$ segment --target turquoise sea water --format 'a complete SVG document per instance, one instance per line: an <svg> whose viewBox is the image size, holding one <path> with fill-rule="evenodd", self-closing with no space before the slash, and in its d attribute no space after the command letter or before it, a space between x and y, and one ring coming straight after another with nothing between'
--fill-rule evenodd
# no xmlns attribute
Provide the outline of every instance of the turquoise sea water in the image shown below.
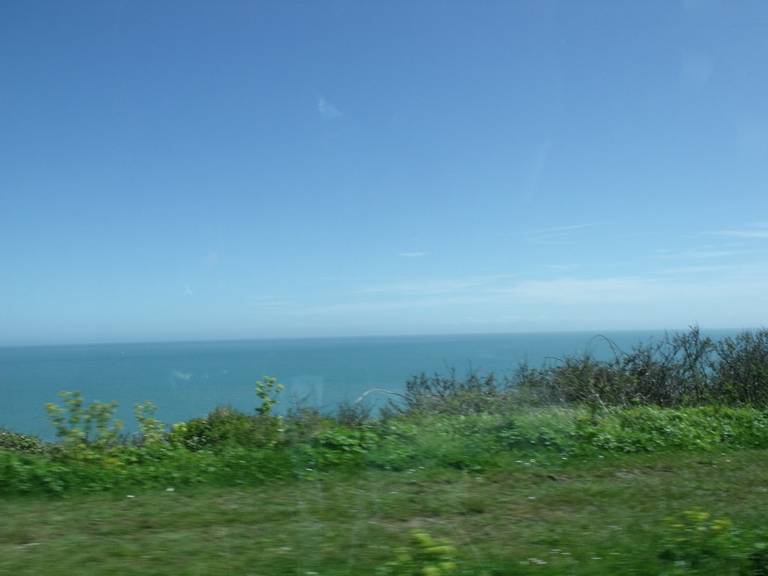
<svg viewBox="0 0 768 576"><path fill-rule="evenodd" d="M119 415L131 429L133 422L131 407L138 402L150 399L157 404L159 418L168 423L203 415L218 405L229 405L248 410L255 408L254 382L264 375L275 376L286 385L281 404L284 409L294 398L329 411L342 400L353 400L366 390L379 387L400 390L409 376L421 372L445 371L453 365L460 373L469 370L510 372L524 359L535 365L557 356L589 350L599 357L610 353L610 347L593 333L528 334L398 337L217 342L130 344L10 348L0 348L0 427L51 437L52 431L44 412L44 403L57 400L57 392L64 390L80 390L87 400L119 401ZM649 332L617 332L604 334L619 346L627 350L634 344L660 334Z"/></svg>

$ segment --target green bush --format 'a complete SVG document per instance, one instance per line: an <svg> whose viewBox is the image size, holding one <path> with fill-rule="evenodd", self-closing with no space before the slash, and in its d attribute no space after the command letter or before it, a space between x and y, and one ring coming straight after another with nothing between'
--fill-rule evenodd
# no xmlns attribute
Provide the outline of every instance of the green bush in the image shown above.
<svg viewBox="0 0 768 576"><path fill-rule="evenodd" d="M755 576L768 574L768 544L765 540L764 535L746 534L736 529L728 518L714 518L706 511L697 509L686 511L674 518L668 518L659 558L672 566L669 574L679 575L696 574L716 574L746 576Z"/></svg>
<svg viewBox="0 0 768 576"><path fill-rule="evenodd" d="M282 440L282 418L266 415L257 416L246 414L230 407L218 407L203 418L196 418L173 426L169 437L171 442L185 447L191 450L197 450L232 445L259 447L274 446Z"/></svg>
<svg viewBox="0 0 768 576"><path fill-rule="evenodd" d="M768 407L768 330L748 331L716 341L703 335L697 326L686 332L668 334L663 338L638 344L626 353L608 340L614 355L605 361L590 354L563 357L555 365L532 368L523 362L505 384L507 390L514 390L518 401L531 405L584 404L597 408L649 405L665 407L697 406L711 404L738 406Z"/></svg>
<svg viewBox="0 0 768 576"><path fill-rule="evenodd" d="M717 364L712 376L714 381L713 385L718 399L725 403L737 405L768 406L768 329L755 332L743 332L733 337L727 337L718 342L716 348Z"/></svg>
<svg viewBox="0 0 768 576"><path fill-rule="evenodd" d="M258 415L263 416L269 416L272 410L277 403L277 398L284 388L282 384L278 383L276 378L272 377L265 377L261 380L256 382L256 394L261 403L256 409Z"/></svg>
<svg viewBox="0 0 768 576"><path fill-rule="evenodd" d="M139 426L139 436L142 443L149 444L157 444L165 441L165 426L160 420L155 417L156 407L154 403L149 401L135 405L134 414Z"/></svg>
<svg viewBox="0 0 768 576"><path fill-rule="evenodd" d="M576 429L577 423L584 413L579 410L560 408L535 409L521 410L509 414L501 419L496 431L496 435L502 447L517 452L539 452L543 450L553 450L563 454L568 453L574 449L576 440Z"/></svg>
<svg viewBox="0 0 768 576"><path fill-rule="evenodd" d="M342 402L337 408L335 418L336 422L344 426L353 427L360 427L365 425L372 420L373 408L372 406L362 401L352 403L348 402Z"/></svg>
<svg viewBox="0 0 768 576"><path fill-rule="evenodd" d="M310 446L311 450L307 453L310 459L311 468L327 469L332 467L351 466L359 467L366 463L367 455L379 443L379 436L376 431L369 427L355 428L341 426L337 425L318 433L313 437Z"/></svg>
<svg viewBox="0 0 768 576"><path fill-rule="evenodd" d="M45 449L45 444L37 437L25 434L14 432L0 428L0 450L5 450L31 454L42 453Z"/></svg>
<svg viewBox="0 0 768 576"><path fill-rule="evenodd" d="M640 407L610 411L600 416L584 416L578 419L576 429L576 441L580 448L593 448L614 452L649 452L674 449L712 449L719 446L728 445L735 447L768 447L768 415L758 410L710 407L679 409L664 409L653 407Z"/></svg>
<svg viewBox="0 0 768 576"><path fill-rule="evenodd" d="M435 374L430 377L424 373L411 377L406 383L402 406L391 402L389 408L398 408L402 411L412 413L465 415L493 411L498 411L508 397L506 390L501 386L494 373L482 374L471 371L463 378L458 377L454 369L450 369L446 375Z"/></svg>
<svg viewBox="0 0 768 576"><path fill-rule="evenodd" d="M86 444L100 448L104 448L114 445L118 442L123 425L122 421L114 419L114 413L117 407L117 402L105 403L96 401L86 405L80 393L64 391L59 394L63 401L63 406L52 403L46 404L46 410L56 430L57 435L64 445L74 447Z"/></svg>
<svg viewBox="0 0 768 576"><path fill-rule="evenodd" d="M490 381L477 380L467 386L454 379L440 383L431 379L411 390L414 395L412 406L386 418L372 419L354 410L327 417L312 409L293 409L284 417L270 415L277 388L273 379L265 379L261 409L251 415L228 407L217 408L207 416L174 425L169 433L154 415L155 407L150 403L139 404L134 411L140 428L138 443L118 434L119 427L113 417L115 404L85 404L78 393L63 393L64 406L47 406L62 441L49 445L23 435L0 431L0 493L63 493L69 491L100 491L126 488L225 483L249 483L310 475L320 471L369 467L396 470L453 468L480 471L528 462L548 463L573 456L588 458L603 454L734 448L768 448L768 413L757 408L712 406L665 408L652 405L613 407L598 403L577 407L556 406L526 407L509 392L491 392ZM578 373L600 372L591 364L573 368ZM468 407L461 408L456 402L478 392ZM490 410L492 396L499 400L498 410ZM431 404L432 394L437 394L437 404Z"/></svg>
<svg viewBox="0 0 768 576"><path fill-rule="evenodd" d="M181 447L165 446L125 446L103 452L90 449L63 452L57 455L29 455L0 450L0 495L13 495L34 493L61 494L72 492L98 492L119 490L156 488L165 489L201 484L224 485L250 485L296 477L294 462L290 452L232 446L217 452L202 450L193 452Z"/></svg>
<svg viewBox="0 0 768 576"><path fill-rule="evenodd" d="M456 548L447 541L435 539L423 530L413 530L410 534L408 545L395 550L394 559L388 562L377 570L377 574L396 576L446 576L457 573Z"/></svg>

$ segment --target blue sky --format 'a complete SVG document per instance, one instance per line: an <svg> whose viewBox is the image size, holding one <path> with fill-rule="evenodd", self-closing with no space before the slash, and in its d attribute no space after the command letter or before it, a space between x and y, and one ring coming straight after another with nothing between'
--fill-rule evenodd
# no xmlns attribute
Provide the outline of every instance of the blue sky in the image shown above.
<svg viewBox="0 0 768 576"><path fill-rule="evenodd" d="M768 3L699 1L471 2L184 2L1 2L0 12L0 344L437 333L676 328L695 323L711 328L761 326L768 309Z"/></svg>

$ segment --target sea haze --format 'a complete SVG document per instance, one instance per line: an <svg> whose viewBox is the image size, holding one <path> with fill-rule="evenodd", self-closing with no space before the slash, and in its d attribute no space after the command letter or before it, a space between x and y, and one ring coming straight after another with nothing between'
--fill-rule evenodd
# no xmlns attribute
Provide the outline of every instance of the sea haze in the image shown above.
<svg viewBox="0 0 768 576"><path fill-rule="evenodd" d="M218 405L230 405L250 412L257 404L253 385L263 375L276 376L286 387L279 404L283 411L296 400L329 411L345 399L351 401L370 388L402 390L408 377L419 372L444 372L452 366L461 374L470 369L510 374L521 361L526 360L533 365L557 361L557 357L589 350L600 358L612 353L606 340L593 333L563 333L275 340L212 342L163 343L0 348L0 388L3 400L0 406L0 427L51 438L53 431L43 410L46 402L57 401L58 391L79 390L87 400L118 401L118 414L130 431L134 429L132 405L149 399L157 404L159 417L168 424L204 414ZM627 350L635 344L664 334L660 332L628 331L604 333L617 347Z"/></svg>

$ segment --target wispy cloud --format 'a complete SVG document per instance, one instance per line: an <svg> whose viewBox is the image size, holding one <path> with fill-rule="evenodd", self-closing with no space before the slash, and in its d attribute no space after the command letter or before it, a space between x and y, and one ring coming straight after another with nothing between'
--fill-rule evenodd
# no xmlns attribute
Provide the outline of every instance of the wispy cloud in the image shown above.
<svg viewBox="0 0 768 576"><path fill-rule="evenodd" d="M750 239L768 239L768 224L764 223L760 223L740 228L719 230L711 233L711 235L724 237Z"/></svg>
<svg viewBox="0 0 768 576"><path fill-rule="evenodd" d="M283 308L295 306L295 303L289 300L273 298L251 298L248 302L248 306L255 308Z"/></svg>
<svg viewBox="0 0 768 576"><path fill-rule="evenodd" d="M418 258L427 256L431 253L423 251L422 251L413 251L409 252L402 252L398 254L398 256L408 258Z"/></svg>
<svg viewBox="0 0 768 576"><path fill-rule="evenodd" d="M661 274L670 275L702 274L707 274L725 272L732 272L730 271L741 269L741 267L733 265L703 265L699 266L683 266L665 269L660 272Z"/></svg>
<svg viewBox="0 0 768 576"><path fill-rule="evenodd" d="M478 299L469 299L462 297L453 297L443 296L417 300L410 299L390 300L366 300L351 302L341 302L309 306L300 311L301 315L334 315L356 313L365 313L388 312L404 310L422 310L468 304L478 301Z"/></svg>
<svg viewBox="0 0 768 576"><path fill-rule="evenodd" d="M768 314L768 265L750 268L734 265L729 270L725 265L681 268L636 275L571 276L527 278L509 274L448 278L371 286L347 292L343 297L331 295L264 313L281 315L288 324L297 320L319 326L328 326L336 322L363 330L375 325L378 329L400 333L440 329L459 331L481 327L491 330L524 330L601 329L636 327L683 327L691 323L722 327L744 325Z"/></svg>
<svg viewBox="0 0 768 576"><path fill-rule="evenodd" d="M335 106L330 102L321 96L317 101L317 110L321 116L327 119L333 119L343 116L342 112Z"/></svg>
<svg viewBox="0 0 768 576"><path fill-rule="evenodd" d="M580 264L549 264L544 266L546 269L554 271L561 272L571 271L579 268Z"/></svg>
<svg viewBox="0 0 768 576"><path fill-rule="evenodd" d="M477 276L396 283L365 287L354 292L360 294L378 295L384 297L392 297L415 296L420 297L453 294L453 295L470 293L477 294L495 288L508 285L511 281L520 277L513 274L496 274L498 275Z"/></svg>
<svg viewBox="0 0 768 576"><path fill-rule="evenodd" d="M634 302L646 300L652 297L653 293L657 292L654 281L646 278L636 277L607 277L603 278L563 278L548 280L532 280L522 281L505 290L498 290L499 294L505 294L518 300L545 302L555 304L572 304L592 302Z"/></svg>
<svg viewBox="0 0 768 576"><path fill-rule="evenodd" d="M542 232L565 232L587 228L595 226L595 223L583 223L581 224L577 224L555 227L544 229L543 228Z"/></svg>
<svg viewBox="0 0 768 576"><path fill-rule="evenodd" d="M539 244L565 244L573 242L573 235L579 231L593 227L596 224L590 223L577 224L541 229L527 233L527 239L530 243Z"/></svg>
<svg viewBox="0 0 768 576"><path fill-rule="evenodd" d="M656 254L659 258L666 259L713 259L730 257L745 253L745 251L719 249L714 247L702 247L688 250L678 251L663 249L657 250Z"/></svg>

